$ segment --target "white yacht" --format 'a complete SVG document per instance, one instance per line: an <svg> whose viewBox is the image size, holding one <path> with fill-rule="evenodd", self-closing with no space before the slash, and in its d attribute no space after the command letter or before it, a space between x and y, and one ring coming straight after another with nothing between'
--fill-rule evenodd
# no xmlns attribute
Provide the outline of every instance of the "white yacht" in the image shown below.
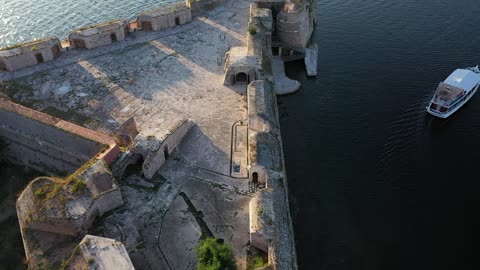
<svg viewBox="0 0 480 270"><path fill-rule="evenodd" d="M479 87L480 83L480 71L478 66L472 68L458 69L453 72L445 81L440 83L428 107L426 108L428 113L440 118L447 118L455 112L467 102L472 97Z"/></svg>

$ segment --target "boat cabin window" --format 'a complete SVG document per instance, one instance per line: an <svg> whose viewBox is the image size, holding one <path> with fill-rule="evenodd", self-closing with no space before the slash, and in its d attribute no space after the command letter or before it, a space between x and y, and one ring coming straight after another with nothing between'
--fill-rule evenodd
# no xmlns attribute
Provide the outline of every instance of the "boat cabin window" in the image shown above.
<svg viewBox="0 0 480 270"><path fill-rule="evenodd" d="M439 111L442 112L446 112L447 110L447 108L442 106L441 106Z"/></svg>

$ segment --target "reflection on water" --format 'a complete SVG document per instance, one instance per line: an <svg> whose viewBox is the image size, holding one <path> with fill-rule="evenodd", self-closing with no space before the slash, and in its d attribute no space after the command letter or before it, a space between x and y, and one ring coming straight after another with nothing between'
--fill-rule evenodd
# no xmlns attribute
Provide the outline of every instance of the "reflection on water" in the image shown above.
<svg viewBox="0 0 480 270"><path fill-rule="evenodd" d="M286 68L289 77L302 81L302 89L293 95L279 98L282 132L290 191L296 199L298 214L294 220L295 233L300 269L328 270L349 269L381 270L388 269L479 269L480 264L475 253L477 244L472 238L480 224L475 215L479 206L477 164L480 159L480 97L478 93L460 110L447 120L436 119L426 113L425 109L439 82L443 80L455 69L480 64L480 35L470 34L480 31L476 11L480 7L478 1L418 0L390 1L369 0L329 1L319 0L317 8L319 21L313 39L319 46L319 76L313 80L306 80L302 63L293 63Z"/></svg>

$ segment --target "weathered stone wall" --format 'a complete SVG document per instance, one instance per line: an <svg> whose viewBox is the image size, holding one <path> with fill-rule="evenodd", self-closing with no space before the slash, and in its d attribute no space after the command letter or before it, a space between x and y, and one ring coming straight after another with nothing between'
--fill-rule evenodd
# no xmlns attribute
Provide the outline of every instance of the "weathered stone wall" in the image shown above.
<svg viewBox="0 0 480 270"><path fill-rule="evenodd" d="M2 99L0 99L0 137L4 143L1 158L33 168L49 175L66 175L72 173L90 159L97 155L108 163L112 163L120 151L114 140L107 136L42 113Z"/></svg>
<svg viewBox="0 0 480 270"><path fill-rule="evenodd" d="M60 41L56 38L48 38L21 44L19 44L11 49L7 48L0 51L0 70L14 71L41 63L51 61L55 58L60 55Z"/></svg>
<svg viewBox="0 0 480 270"><path fill-rule="evenodd" d="M151 135L140 133L137 137L131 151L132 154L139 154L143 157L144 161L142 168L143 175L147 179L151 179L160 168L165 161L165 154L170 155L188 132L193 125L193 122L186 120L182 120L173 124L164 134L159 137L155 135Z"/></svg>
<svg viewBox="0 0 480 270"><path fill-rule="evenodd" d="M311 15L310 5L306 0L296 3L287 2L276 18L276 25L277 39L283 43L285 47L302 49L307 47L308 43L313 32L313 21Z"/></svg>
<svg viewBox="0 0 480 270"><path fill-rule="evenodd" d="M191 10L193 15L198 15L206 11L213 9L218 6L222 5L225 1L226 0L186 0L186 4Z"/></svg>
<svg viewBox="0 0 480 270"><path fill-rule="evenodd" d="M128 24L127 20L118 20L100 24L92 25L82 28L73 30L69 35L70 45L75 48L79 48L92 49L100 47L111 44L118 41L124 40L129 31Z"/></svg>
<svg viewBox="0 0 480 270"><path fill-rule="evenodd" d="M11 161L25 165L48 174L59 175L64 175L71 173L98 153L106 146L99 144L95 142L58 128L53 125L46 124L13 112L7 111L0 107L0 136L6 145L3 150L3 157Z"/></svg>
<svg viewBox="0 0 480 270"><path fill-rule="evenodd" d="M272 193L262 190L257 192L250 202L249 205L250 231L250 243L254 246L264 251L264 252L268 252L269 246L271 244L273 233L273 222Z"/></svg>
<svg viewBox="0 0 480 270"><path fill-rule="evenodd" d="M119 189L105 162L101 159L96 158L79 168L75 173L64 179L44 177L37 178L28 184L17 200L16 208L27 258L32 269L43 269L38 266L38 262L45 259L55 261L63 260L61 258L50 258L45 253L43 242L55 241L50 237L44 238L46 232L56 236L79 236L85 234L92 224L95 218L123 204L123 200Z"/></svg>
<svg viewBox="0 0 480 270"><path fill-rule="evenodd" d="M184 3L173 3L175 4L170 4L158 9L145 12L141 13L137 19L138 23L142 30L147 31L158 31L184 24L189 22L192 20L191 9L186 7Z"/></svg>
<svg viewBox="0 0 480 270"><path fill-rule="evenodd" d="M258 81L251 82L247 89L248 110L249 164L249 179L254 183L260 183L264 188L257 192L250 203L250 241L252 245L267 252L270 265L275 269L297 269L295 244L288 200L288 190L278 118L278 111L274 89L275 79L272 75L273 57L271 51L272 40L271 32L275 30L275 25L271 23L272 13L280 13L277 9L285 3L272 2L258 2L251 5L248 41L248 53L252 54L260 60L261 64ZM302 38L309 35L309 33L302 33ZM268 7L269 11L262 9Z"/></svg>

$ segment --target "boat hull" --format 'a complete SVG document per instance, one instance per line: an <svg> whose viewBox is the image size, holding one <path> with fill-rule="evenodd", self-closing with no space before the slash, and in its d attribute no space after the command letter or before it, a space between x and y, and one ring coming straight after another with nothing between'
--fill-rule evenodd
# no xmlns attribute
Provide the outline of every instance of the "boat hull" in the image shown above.
<svg viewBox="0 0 480 270"><path fill-rule="evenodd" d="M448 112L444 113L439 113L430 109L430 106L426 107L428 113L436 117L444 119L447 118L453 114L457 111L472 98L478 89L479 88L479 84L477 84L477 86L471 91L474 92L470 94L470 93L467 94L467 98L458 104L455 108Z"/></svg>

